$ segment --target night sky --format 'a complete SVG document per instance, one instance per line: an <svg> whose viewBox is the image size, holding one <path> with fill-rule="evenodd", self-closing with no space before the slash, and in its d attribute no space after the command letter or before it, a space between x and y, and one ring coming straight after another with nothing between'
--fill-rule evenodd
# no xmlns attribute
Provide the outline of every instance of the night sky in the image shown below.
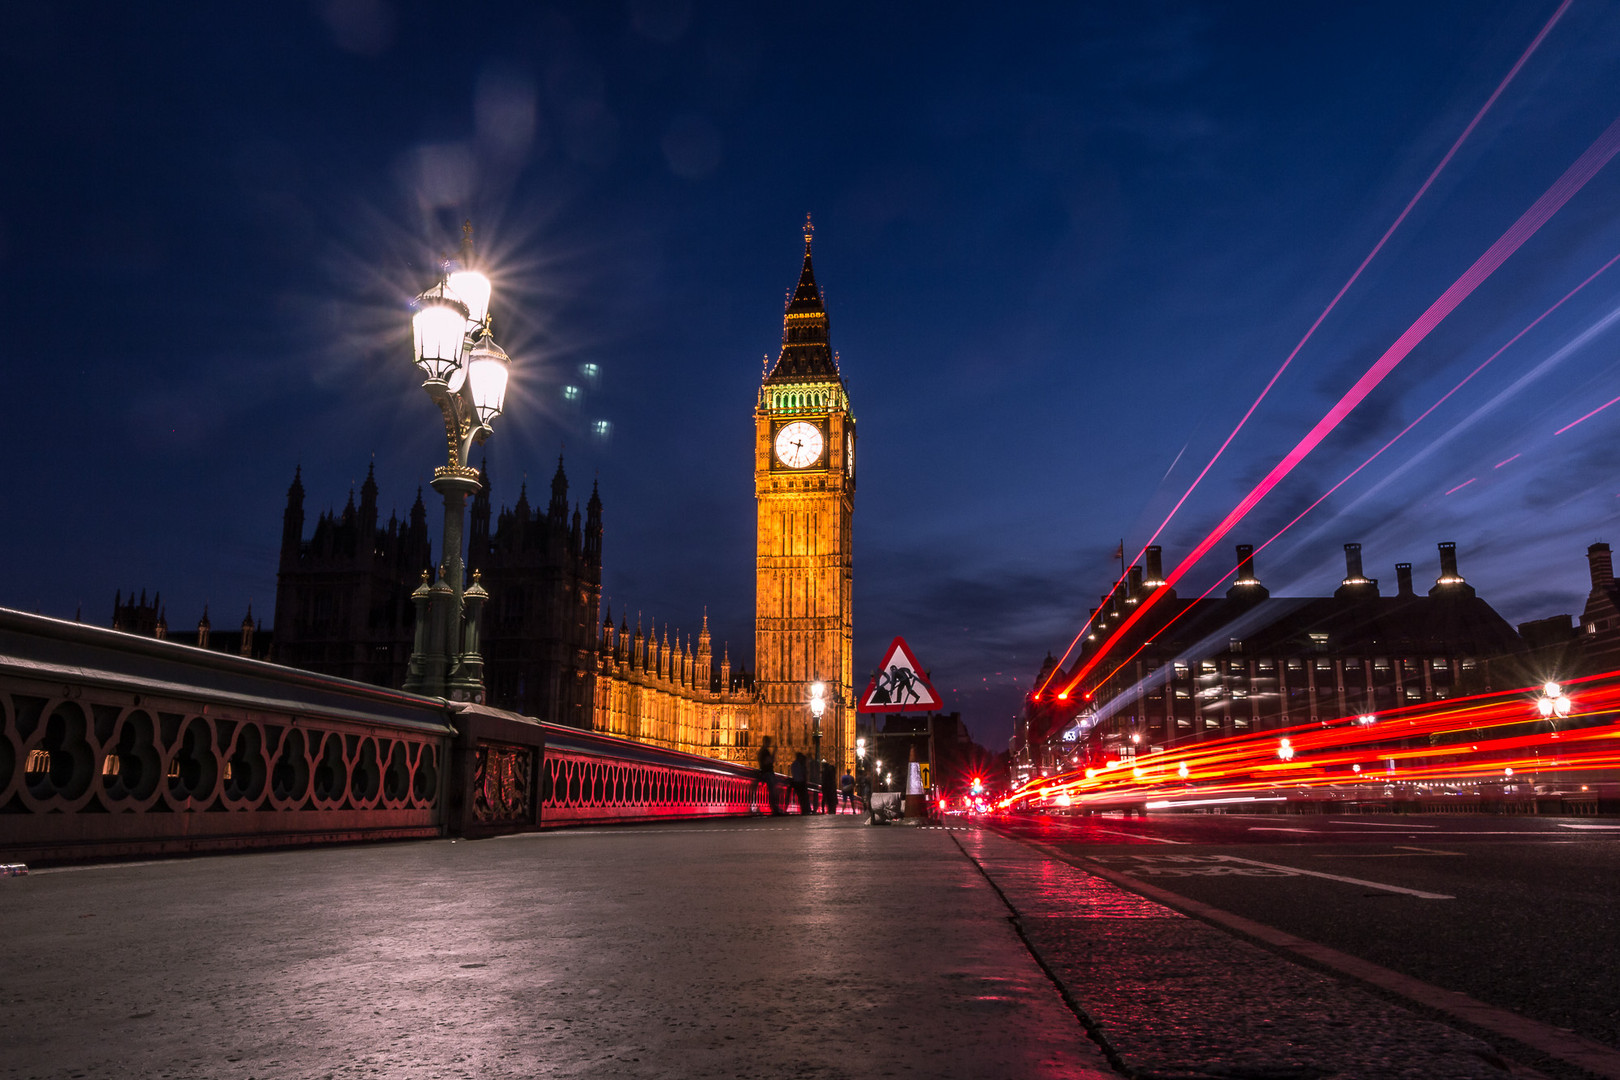
<svg viewBox="0 0 1620 1080"><path fill-rule="evenodd" d="M452 5L336 0L306 4L10 4L1 15L0 303L10 327L3 605L109 625L115 589L161 591L171 628L235 625L248 605L270 625L284 492L301 464L309 514L341 508L374 462L382 512L405 512L442 458L442 427L409 362L408 304L470 216L496 281L495 334L516 360L515 389L486 449L495 505L545 500L559 451L579 502L598 479L605 507L604 594L614 613L694 632L704 609L735 662L751 663L753 583L752 411L764 357L778 351L784 294L797 280L804 214L815 214L815 263L862 436L855 528L857 683L901 633L980 741L1000 746L1045 652L1060 653L1117 572L1115 544L1138 551L1556 12L1553 3L778 5L667 2ZM1620 542L1619 404L1561 430L1619 395L1620 264L1568 299L1256 560L1274 595L1323 595L1343 577L1342 543L1361 541L1368 572L1393 590L1395 562L1412 561L1420 589L1438 574L1436 542L1456 541L1463 575L1511 622L1580 610L1590 541ZM1620 5L1574 0L1295 359L1160 537L1169 567L1180 560L1380 356L1620 118ZM1607 163L1490 275L1187 578L1188 596L1231 569L1233 543L1262 543L1620 251L1620 163ZM437 556L438 500L427 490Z"/></svg>

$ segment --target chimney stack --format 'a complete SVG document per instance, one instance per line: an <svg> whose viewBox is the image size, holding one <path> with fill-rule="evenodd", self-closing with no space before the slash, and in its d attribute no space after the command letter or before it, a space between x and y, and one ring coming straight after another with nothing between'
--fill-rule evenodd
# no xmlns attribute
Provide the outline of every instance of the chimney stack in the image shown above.
<svg viewBox="0 0 1620 1080"><path fill-rule="evenodd" d="M1455 542L1441 542L1438 546L1441 564L1441 581L1445 582L1448 579L1460 579L1457 564Z"/></svg>
<svg viewBox="0 0 1620 1080"><path fill-rule="evenodd" d="M1256 578L1254 568L1254 545L1241 544L1236 546L1239 564L1234 582L1228 589L1226 594L1229 599L1240 598L1251 601L1269 598L1269 591Z"/></svg>
<svg viewBox="0 0 1620 1080"><path fill-rule="evenodd" d="M1398 587L1398 597L1410 597L1415 596L1412 575L1412 564L1406 562L1396 563L1396 568Z"/></svg>
<svg viewBox="0 0 1620 1080"><path fill-rule="evenodd" d="M1146 548L1145 559L1146 565L1145 584L1152 588L1163 584L1162 557L1162 548L1156 544Z"/></svg>
<svg viewBox="0 0 1620 1080"><path fill-rule="evenodd" d="M1138 602L1144 591L1143 571L1141 565L1134 565L1129 568L1126 593L1127 603L1134 604Z"/></svg>
<svg viewBox="0 0 1620 1080"><path fill-rule="evenodd" d="M1589 546L1587 552L1593 591L1613 588L1614 579L1610 544L1599 542Z"/></svg>
<svg viewBox="0 0 1620 1080"><path fill-rule="evenodd" d="M1476 592L1462 577L1458 571L1455 542L1440 542L1438 546L1441 564L1441 574L1430 591L1430 595L1474 596Z"/></svg>
<svg viewBox="0 0 1620 1080"><path fill-rule="evenodd" d="M1346 577L1344 584L1358 583L1364 578L1360 543L1345 543L1344 549L1346 564Z"/></svg>

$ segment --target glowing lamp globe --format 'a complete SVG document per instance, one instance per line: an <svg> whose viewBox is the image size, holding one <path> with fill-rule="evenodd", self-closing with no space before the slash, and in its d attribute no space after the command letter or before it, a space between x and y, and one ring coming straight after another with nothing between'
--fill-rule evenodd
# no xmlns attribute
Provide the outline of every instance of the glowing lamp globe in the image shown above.
<svg viewBox="0 0 1620 1080"><path fill-rule="evenodd" d="M485 275L475 270L455 269L448 276L447 283L449 290L466 305L469 322L481 326L487 314L492 290L491 282Z"/></svg>
<svg viewBox="0 0 1620 1080"><path fill-rule="evenodd" d="M510 358L486 331L469 353L467 378L479 421L485 425L502 411L509 374Z"/></svg>
<svg viewBox="0 0 1620 1080"><path fill-rule="evenodd" d="M466 337L468 320L466 305L447 290L442 282L417 297L413 305L414 353L415 361L429 379L444 380L460 366Z"/></svg>

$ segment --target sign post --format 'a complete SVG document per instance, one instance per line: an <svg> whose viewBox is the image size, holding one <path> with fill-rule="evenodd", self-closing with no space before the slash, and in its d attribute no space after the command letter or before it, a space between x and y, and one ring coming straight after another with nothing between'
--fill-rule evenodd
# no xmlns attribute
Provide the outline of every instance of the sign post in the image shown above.
<svg viewBox="0 0 1620 1080"><path fill-rule="evenodd" d="M867 713L904 713L910 711L935 712L941 707L941 699L902 637L896 637L857 703L857 711ZM917 761L914 743L906 766L905 815L907 819L919 820L926 814L923 808L924 770ZM933 764L932 733L930 725L930 768Z"/></svg>

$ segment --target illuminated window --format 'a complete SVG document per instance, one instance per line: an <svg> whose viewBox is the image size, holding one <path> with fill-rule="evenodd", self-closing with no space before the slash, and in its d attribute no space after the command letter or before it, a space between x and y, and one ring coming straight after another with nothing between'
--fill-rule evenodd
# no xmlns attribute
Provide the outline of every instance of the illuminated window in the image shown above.
<svg viewBox="0 0 1620 1080"><path fill-rule="evenodd" d="M1421 701L1423 695L1422 688L1415 686L1409 686L1405 688L1405 694L1408 701Z"/></svg>
<svg viewBox="0 0 1620 1080"><path fill-rule="evenodd" d="M1315 661L1315 669L1319 672L1331 672L1333 669L1332 661L1324 658Z"/></svg>
<svg viewBox="0 0 1620 1080"><path fill-rule="evenodd" d="M594 379L599 373L599 368L597 364L588 362L580 365L580 373L587 379Z"/></svg>
<svg viewBox="0 0 1620 1080"><path fill-rule="evenodd" d="M1373 665L1374 670L1380 672L1387 672L1391 669L1390 661L1386 658L1374 658Z"/></svg>
<svg viewBox="0 0 1620 1080"><path fill-rule="evenodd" d="M592 431L597 437L606 437L611 434L612 426L611 422L606 420L598 420L593 423Z"/></svg>
<svg viewBox="0 0 1620 1080"><path fill-rule="evenodd" d="M1174 663L1174 674L1176 678L1187 678L1189 674L1189 668L1186 663L1178 661Z"/></svg>
<svg viewBox="0 0 1620 1080"><path fill-rule="evenodd" d="M1205 660L1200 663L1201 674L1212 675L1217 673L1217 667L1214 661L1210 660Z"/></svg>
<svg viewBox="0 0 1620 1080"><path fill-rule="evenodd" d="M1275 667L1274 661L1269 659L1263 659L1257 662L1257 669L1261 672L1270 673L1274 671Z"/></svg>
<svg viewBox="0 0 1620 1080"><path fill-rule="evenodd" d="M1477 665L1475 658L1462 658L1459 663L1462 671L1471 672L1475 670Z"/></svg>
<svg viewBox="0 0 1620 1080"><path fill-rule="evenodd" d="M1298 659L1289 659L1287 662L1287 671L1298 672L1303 670L1303 662Z"/></svg>
<svg viewBox="0 0 1620 1080"><path fill-rule="evenodd" d="M571 385L563 387L563 396L564 400L575 401L579 399L580 395L580 388Z"/></svg>
<svg viewBox="0 0 1620 1080"><path fill-rule="evenodd" d="M1436 657L1431 660L1431 666L1433 670L1437 672L1449 670L1449 661L1445 658Z"/></svg>

